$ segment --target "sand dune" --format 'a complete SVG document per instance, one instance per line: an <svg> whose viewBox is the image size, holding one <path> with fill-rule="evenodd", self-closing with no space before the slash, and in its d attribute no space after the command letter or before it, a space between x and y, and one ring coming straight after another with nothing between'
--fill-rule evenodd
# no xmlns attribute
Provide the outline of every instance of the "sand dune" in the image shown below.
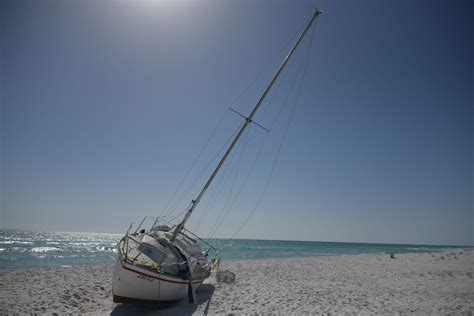
<svg viewBox="0 0 474 316"><path fill-rule="evenodd" d="M22 270L0 270L0 313L80 313L126 315L139 313L153 315L159 314L256 313L296 314L334 312L353 312L366 314L399 313L472 314L474 310L474 252L455 252L451 253L411 254L396 255L392 260L389 255L372 255L236 261L223 262L221 267L237 273L237 282L230 284L218 283L212 277L197 290L197 304L190 304L186 301L163 303L157 306L129 305L113 304L111 296L111 266L107 265L88 267L26 269Z"/></svg>

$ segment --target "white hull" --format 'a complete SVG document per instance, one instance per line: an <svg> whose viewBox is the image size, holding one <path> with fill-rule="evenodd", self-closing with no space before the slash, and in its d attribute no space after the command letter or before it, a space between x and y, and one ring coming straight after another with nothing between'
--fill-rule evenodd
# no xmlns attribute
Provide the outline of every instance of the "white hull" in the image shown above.
<svg viewBox="0 0 474 316"><path fill-rule="evenodd" d="M189 280L167 275L163 273L155 272L126 263L120 260L116 260L113 271L112 289L113 293L114 302L147 302L170 301L179 300L188 297ZM201 284L203 280L193 280L193 288L195 289Z"/></svg>
<svg viewBox="0 0 474 316"><path fill-rule="evenodd" d="M112 280L113 302L131 303L169 301L180 300L188 297L193 300L195 290L210 274L211 265L209 259L202 254L202 248L196 242L185 235L180 234L175 243L171 245L164 231L155 231L148 233L126 235L118 244L118 255L114 266Z"/></svg>

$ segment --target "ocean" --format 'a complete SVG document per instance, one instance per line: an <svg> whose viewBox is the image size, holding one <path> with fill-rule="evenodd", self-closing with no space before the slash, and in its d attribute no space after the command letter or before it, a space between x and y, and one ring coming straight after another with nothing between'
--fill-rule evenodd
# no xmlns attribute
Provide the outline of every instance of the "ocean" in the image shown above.
<svg viewBox="0 0 474 316"><path fill-rule="evenodd" d="M116 244L123 235L119 234L68 232L41 232L10 230L0 230L0 269L34 268L43 267L68 267L80 265L112 264L116 256ZM471 249L473 247L455 246L415 245L329 242L297 241L263 240L237 239L232 240L222 239L214 239L208 241L218 249L218 257L224 260L247 259L284 258L317 256L342 255L387 254L452 251L451 250Z"/></svg>

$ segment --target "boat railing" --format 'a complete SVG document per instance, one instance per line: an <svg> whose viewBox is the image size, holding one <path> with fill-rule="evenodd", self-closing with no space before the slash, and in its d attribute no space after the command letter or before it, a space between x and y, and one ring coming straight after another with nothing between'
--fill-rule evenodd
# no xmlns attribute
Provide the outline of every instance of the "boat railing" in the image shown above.
<svg viewBox="0 0 474 316"><path fill-rule="evenodd" d="M122 253L125 253L125 256L126 258L128 255L128 250L129 246L128 242L128 238L127 237L126 244L125 246L125 242L122 246ZM125 236L129 236L129 232L132 227L134 223L132 222L129 227L125 235ZM125 252L124 251L124 246L125 248Z"/></svg>
<svg viewBox="0 0 474 316"><path fill-rule="evenodd" d="M209 248L206 252L206 256L211 248L215 253L216 258L218 255L218 250L213 246L209 243L201 238L200 237L189 230L185 228L182 229L185 231L185 232L190 234L205 245L209 247ZM188 235L187 237L189 238Z"/></svg>
<svg viewBox="0 0 474 316"><path fill-rule="evenodd" d="M158 221L159 217L148 216L148 215L142 219L140 223L137 227L134 233L134 234L138 233L143 224L148 217L154 221L150 229L151 231Z"/></svg>

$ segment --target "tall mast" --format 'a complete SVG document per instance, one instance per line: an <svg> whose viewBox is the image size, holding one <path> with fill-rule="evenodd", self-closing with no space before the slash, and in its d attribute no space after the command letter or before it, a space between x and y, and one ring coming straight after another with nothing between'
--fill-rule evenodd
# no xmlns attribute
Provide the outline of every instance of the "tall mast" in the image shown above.
<svg viewBox="0 0 474 316"><path fill-rule="evenodd" d="M174 230L170 241L174 241L176 237L182 230L185 224L205 193L236 144L247 127L252 121L253 117L261 105L277 79L307 32L313 23L316 17L323 12L317 9L316 9L305 28L292 48L287 55L262 95L247 118L246 116L244 123L222 158L196 199L192 201L192 204L182 220Z"/></svg>

